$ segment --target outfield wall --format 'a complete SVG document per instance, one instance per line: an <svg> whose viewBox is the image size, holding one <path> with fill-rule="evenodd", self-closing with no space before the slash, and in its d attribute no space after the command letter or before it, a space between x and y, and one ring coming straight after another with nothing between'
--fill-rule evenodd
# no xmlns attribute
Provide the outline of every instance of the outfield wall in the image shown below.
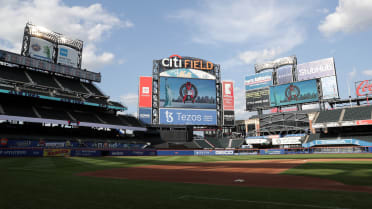
<svg viewBox="0 0 372 209"><path fill-rule="evenodd" d="M274 155L297 154L320 154L331 153L372 153L372 147L355 147L328 147L306 148L297 148L275 149L242 149L214 150L210 149L188 150L169 150L161 149L157 150L153 149L102 149L80 148L0 148L0 157L76 157L89 157L112 156L205 156L250 155Z"/></svg>

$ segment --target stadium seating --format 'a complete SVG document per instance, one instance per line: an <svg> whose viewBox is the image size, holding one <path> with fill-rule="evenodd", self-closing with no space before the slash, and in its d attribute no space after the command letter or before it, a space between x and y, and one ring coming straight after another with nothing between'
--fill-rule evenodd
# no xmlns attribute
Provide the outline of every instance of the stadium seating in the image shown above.
<svg viewBox="0 0 372 209"><path fill-rule="evenodd" d="M106 96L102 94L100 90L98 90L98 89L94 84L88 83L82 83L82 85L86 87L88 90L89 88L89 91L96 95L101 96Z"/></svg>
<svg viewBox="0 0 372 209"><path fill-rule="evenodd" d="M56 77L56 78L61 85L66 89L71 90L69 91L74 91L87 94L90 93L82 86L80 81L76 79L72 79L61 77Z"/></svg>
<svg viewBox="0 0 372 209"><path fill-rule="evenodd" d="M208 144L205 140L194 140L194 142L198 144L201 148L214 148Z"/></svg>
<svg viewBox="0 0 372 209"><path fill-rule="evenodd" d="M223 148L221 144L219 139L211 137L207 137L208 142L212 144L215 148Z"/></svg>
<svg viewBox="0 0 372 209"><path fill-rule="evenodd" d="M14 81L16 82L29 83L30 81L26 75L23 70L16 68L6 66L2 65L0 65L0 78L2 79Z"/></svg>
<svg viewBox="0 0 372 209"><path fill-rule="evenodd" d="M231 148L240 148L243 143L244 143L244 139L232 139Z"/></svg>
<svg viewBox="0 0 372 209"><path fill-rule="evenodd" d="M359 107L349 108L345 109L345 115L344 113L343 121L363 120L371 119L372 106L362 106L364 107Z"/></svg>
<svg viewBox="0 0 372 209"><path fill-rule="evenodd" d="M323 111L319 112L319 114L318 118L317 118L315 123L333 122L338 122L340 118L341 113L343 109L337 109L335 110L331 110Z"/></svg>
<svg viewBox="0 0 372 209"><path fill-rule="evenodd" d="M70 111L70 113L74 118L76 121L83 122L100 123L102 123L97 117L96 115L91 113L92 112L86 112L74 111Z"/></svg>
<svg viewBox="0 0 372 209"><path fill-rule="evenodd" d="M66 111L61 110L50 107L35 107L37 111L43 119L44 118L51 119L64 120L69 121L73 120L67 113Z"/></svg>
<svg viewBox="0 0 372 209"><path fill-rule="evenodd" d="M60 87L55 81L52 75L46 73L33 71L30 70L30 71L25 72L31 77L32 81L38 85L44 86L46 87L60 89Z"/></svg>
<svg viewBox="0 0 372 209"><path fill-rule="evenodd" d="M1 105L4 111L5 115L17 116L28 117L37 118L37 116L32 108L32 106L27 106L22 104L8 103L1 103Z"/></svg>

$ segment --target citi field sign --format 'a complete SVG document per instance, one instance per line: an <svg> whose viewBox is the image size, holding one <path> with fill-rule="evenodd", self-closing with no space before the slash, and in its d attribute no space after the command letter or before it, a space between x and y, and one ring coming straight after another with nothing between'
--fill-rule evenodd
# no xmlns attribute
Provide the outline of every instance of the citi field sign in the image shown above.
<svg viewBox="0 0 372 209"><path fill-rule="evenodd" d="M200 70L204 70L208 71L213 69L214 65L212 62L207 61L200 59L184 58L179 55L174 54L169 57L165 58L161 60L161 66L165 68L186 68Z"/></svg>

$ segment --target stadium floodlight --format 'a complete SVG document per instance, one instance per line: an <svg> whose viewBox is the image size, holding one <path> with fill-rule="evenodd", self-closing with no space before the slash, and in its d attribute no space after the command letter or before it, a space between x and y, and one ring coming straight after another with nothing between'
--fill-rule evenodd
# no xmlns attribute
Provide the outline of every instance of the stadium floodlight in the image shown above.
<svg viewBox="0 0 372 209"><path fill-rule="evenodd" d="M256 64L255 65L255 73L258 73L264 70L269 69L273 69L278 68L285 65L292 65L296 63L296 56L288 56L290 57L285 57L276 59L276 60L264 63Z"/></svg>

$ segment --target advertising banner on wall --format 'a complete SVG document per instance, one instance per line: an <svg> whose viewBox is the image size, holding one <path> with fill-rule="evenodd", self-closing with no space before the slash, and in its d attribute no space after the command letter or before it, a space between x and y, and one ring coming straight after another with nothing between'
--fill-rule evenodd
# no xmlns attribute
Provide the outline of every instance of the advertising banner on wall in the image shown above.
<svg viewBox="0 0 372 209"><path fill-rule="evenodd" d="M223 94L222 92L223 102L223 110L234 110L234 85L233 81L222 81L222 88Z"/></svg>
<svg viewBox="0 0 372 209"><path fill-rule="evenodd" d="M184 108L207 109L216 109L216 80L198 79L181 78L165 77L160 77L160 107L171 108Z"/></svg>
<svg viewBox="0 0 372 209"><path fill-rule="evenodd" d="M270 106L270 100L269 102L270 96L269 88L262 88L264 89L260 89L248 91L246 93L246 110L256 110L257 108L268 107Z"/></svg>
<svg viewBox="0 0 372 209"><path fill-rule="evenodd" d="M53 62L53 57L55 44L54 44L50 42L39 38L33 37L31 37L30 40L30 46L29 51L30 57L39 59L51 62Z"/></svg>
<svg viewBox="0 0 372 209"><path fill-rule="evenodd" d="M297 80L300 81L307 80L324 77L332 76L336 75L335 70L334 59L332 58L325 58L327 59L323 59L306 63L300 64L297 65Z"/></svg>
<svg viewBox="0 0 372 209"><path fill-rule="evenodd" d="M217 111L215 110L207 110L185 109L162 108L161 108L159 112L160 124L179 125L216 125L217 123Z"/></svg>
<svg viewBox="0 0 372 209"><path fill-rule="evenodd" d="M160 73L160 76L167 77L177 77L190 78L209 79L216 79L216 76L204 71L192 69L188 69L183 68L179 69L173 69L165 71Z"/></svg>
<svg viewBox="0 0 372 209"><path fill-rule="evenodd" d="M151 118L152 112L152 108L139 108L139 111L138 116L140 117L138 117L140 121L146 124L151 124Z"/></svg>
<svg viewBox="0 0 372 209"><path fill-rule="evenodd" d="M286 65L288 66L284 66L277 69L277 85L279 85L293 82L292 67L292 65Z"/></svg>
<svg viewBox="0 0 372 209"><path fill-rule="evenodd" d="M366 96L372 94L372 80L363 80L365 81L361 81L355 82L356 94L358 97L362 96Z"/></svg>
<svg viewBox="0 0 372 209"><path fill-rule="evenodd" d="M246 76L245 79L245 89L246 91L251 90L267 87L273 84L272 79L272 72L266 72L262 73L258 73L253 75Z"/></svg>
<svg viewBox="0 0 372 209"><path fill-rule="evenodd" d="M139 82L139 108L151 108L152 106L152 77L149 77L141 76Z"/></svg>
<svg viewBox="0 0 372 209"><path fill-rule="evenodd" d="M297 104L301 103L314 102L319 100L319 96L317 86L317 81L315 80L306 80L308 81L297 82L293 83L270 87L270 106L279 106Z"/></svg>
<svg viewBox="0 0 372 209"><path fill-rule="evenodd" d="M328 99L339 98L337 81L336 76L332 76L328 77L324 77L320 79L322 88L322 95L323 99Z"/></svg>
<svg viewBox="0 0 372 209"><path fill-rule="evenodd" d="M57 60L57 64L60 64L77 68L79 60L78 51L72 48L66 46L60 45L58 45L58 51Z"/></svg>
<svg viewBox="0 0 372 209"><path fill-rule="evenodd" d="M234 111L229 110L225 110L224 112L223 110L223 124L227 126L234 126L235 124L235 118Z"/></svg>

